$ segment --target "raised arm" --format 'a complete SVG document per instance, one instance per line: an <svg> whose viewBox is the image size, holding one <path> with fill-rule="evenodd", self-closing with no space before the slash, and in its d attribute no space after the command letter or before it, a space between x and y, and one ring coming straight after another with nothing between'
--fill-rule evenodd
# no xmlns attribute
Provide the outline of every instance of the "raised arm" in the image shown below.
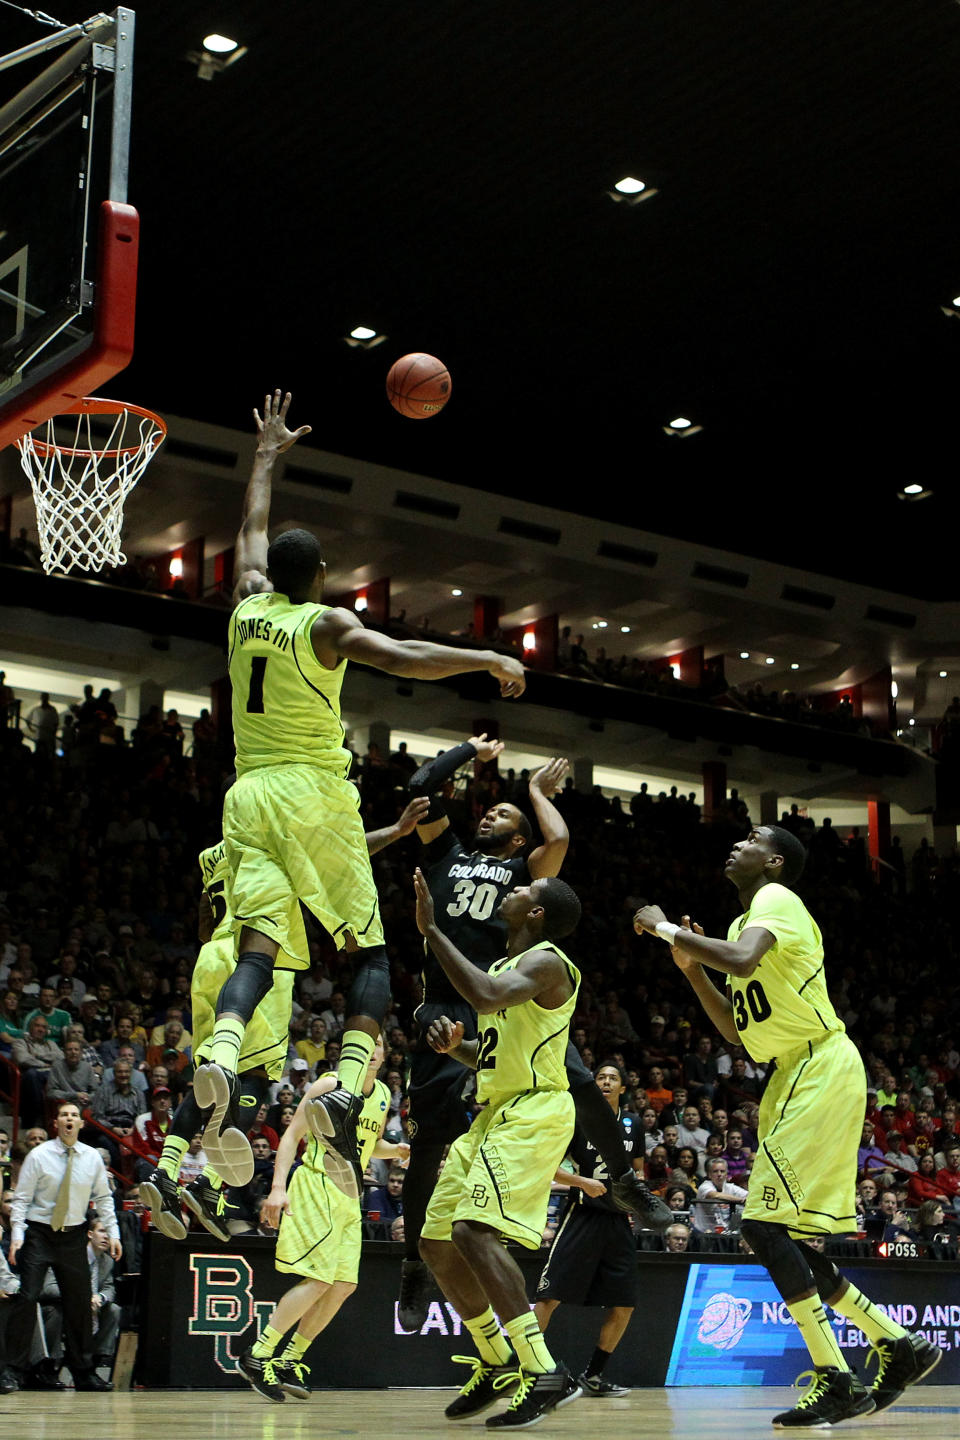
<svg viewBox="0 0 960 1440"><path fill-rule="evenodd" d="M522 694L526 685L524 668L518 660L487 650L473 650L416 640L396 640L389 636L365 629L357 616L343 608L327 610L315 621L311 633L312 647L320 663L332 669L341 657L400 677L434 680L471 672L486 671L498 679L503 698L515 698Z"/></svg>
<svg viewBox="0 0 960 1440"><path fill-rule="evenodd" d="M569 830L563 817L552 802L552 798L560 787L569 771L569 762L562 758L554 758L532 775L529 784L530 801L543 838L543 843L530 853L527 868L534 879L558 876L569 845Z"/></svg>
<svg viewBox="0 0 960 1440"><path fill-rule="evenodd" d="M253 411L259 434L258 445L251 474L245 494L242 521L236 540L234 571L234 605L251 594L273 590L266 573L273 468L277 457L313 428L307 425L292 433L286 426L286 417L291 401L290 391L281 399L280 389L265 397L263 418L257 410Z"/></svg>
<svg viewBox="0 0 960 1440"><path fill-rule="evenodd" d="M448 978L458 991L478 1013L487 1014L519 1005L536 998L543 1008L552 1009L562 1005L569 996L572 988L567 968L555 951L546 949L529 951L515 968L494 975L486 973L463 956L436 925L432 898L422 873L418 867L414 876L417 901L416 916L418 926Z"/></svg>
<svg viewBox="0 0 960 1440"><path fill-rule="evenodd" d="M699 927L692 929L671 924L660 907L655 905L645 905L634 914L634 928L637 933L647 932L658 936L690 956L700 964L738 978L747 978L753 973L763 956L776 942L776 937L763 927L757 926L746 928L735 942L705 937Z"/></svg>
<svg viewBox="0 0 960 1440"><path fill-rule="evenodd" d="M418 769L407 784L410 795L429 797L428 813L417 825L418 836L423 844L429 844L449 827L449 818L444 812L438 793L445 782L453 777L460 768L474 758L486 763L498 757L505 747L502 741L488 740L486 732L438 754Z"/></svg>
<svg viewBox="0 0 960 1440"><path fill-rule="evenodd" d="M670 949L673 961L688 980L706 1013L724 1039L739 1045L740 1039L734 1022L732 1005L729 999L718 990L700 964L676 944ZM702 926L691 924L690 916L684 916L679 933L703 936Z"/></svg>
<svg viewBox="0 0 960 1440"><path fill-rule="evenodd" d="M411 834L423 820L429 808L429 799L424 796L411 800L400 816L392 825L366 833L365 837L369 855L373 855L402 838Z"/></svg>

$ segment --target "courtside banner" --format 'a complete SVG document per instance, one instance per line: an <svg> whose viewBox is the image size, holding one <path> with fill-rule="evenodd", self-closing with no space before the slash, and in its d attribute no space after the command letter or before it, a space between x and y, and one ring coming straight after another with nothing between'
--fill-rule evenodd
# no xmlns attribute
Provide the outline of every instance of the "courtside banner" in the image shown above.
<svg viewBox="0 0 960 1440"><path fill-rule="evenodd" d="M810 1359L797 1328L766 1272L754 1263L691 1263L665 1381L668 1386L790 1385L799 1373L810 1368ZM877 1305L907 1329L920 1332L947 1352L930 1383L960 1383L960 1274L954 1265L903 1263L844 1268L843 1273ZM869 1341L845 1319L826 1307L840 1345L849 1363L870 1383L872 1369L864 1371Z"/></svg>
<svg viewBox="0 0 960 1440"><path fill-rule="evenodd" d="M630 1386L789 1383L810 1364L796 1331L764 1271L755 1265L640 1253L641 1299L620 1345L604 1371L613 1382ZM236 1363L268 1319L274 1305L296 1278L274 1270L274 1243L266 1238L239 1239L223 1245L202 1234L178 1244L152 1232L146 1239L141 1299L141 1329L134 1380L140 1386L209 1389L246 1386ZM315 1389L460 1386L463 1371L451 1359L473 1348L456 1311L436 1293L421 1332L406 1335L397 1323L396 1304L403 1248L383 1242L365 1242L357 1289L306 1356ZM883 1305L899 1306L902 1323L924 1331L949 1351L934 1377L941 1383L960 1382L960 1271L956 1266L875 1261L848 1271L853 1282ZM578 1374L590 1359L601 1324L600 1309L562 1304L550 1320L550 1350ZM516 1250L532 1298L547 1254ZM861 1374L867 1348L848 1346L846 1325L839 1337Z"/></svg>

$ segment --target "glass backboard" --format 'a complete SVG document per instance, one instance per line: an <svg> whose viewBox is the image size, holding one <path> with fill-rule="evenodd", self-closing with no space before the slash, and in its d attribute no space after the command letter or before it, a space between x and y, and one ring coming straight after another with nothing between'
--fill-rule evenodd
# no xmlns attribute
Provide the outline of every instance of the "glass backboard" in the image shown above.
<svg viewBox="0 0 960 1440"><path fill-rule="evenodd" d="M136 211L126 203L133 64L134 12L123 8L50 36L0 60L0 448L91 393L127 364L132 354L139 224Z"/></svg>

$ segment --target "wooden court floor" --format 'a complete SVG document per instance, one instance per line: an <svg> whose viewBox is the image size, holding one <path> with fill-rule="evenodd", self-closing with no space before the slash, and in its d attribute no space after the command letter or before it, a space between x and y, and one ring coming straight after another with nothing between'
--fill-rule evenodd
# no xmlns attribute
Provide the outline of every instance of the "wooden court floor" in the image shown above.
<svg viewBox="0 0 960 1440"><path fill-rule="evenodd" d="M397 1389L373 1391L322 1391L305 1403L288 1398L283 1405L272 1404L250 1391L125 1391L108 1395L26 1392L0 1398L0 1432L40 1440L127 1440L152 1434L209 1440L316 1440L340 1436L420 1440L424 1437L484 1432L485 1415L470 1423L450 1424L442 1414L454 1391ZM787 1406L798 1392L772 1387L768 1389L702 1388L636 1390L621 1400L579 1399L535 1426L538 1435L593 1437L598 1434L629 1436L631 1440L703 1440L750 1440L782 1434L770 1427L771 1416ZM946 1440L960 1436L960 1387L925 1385L908 1392L900 1403L875 1417L844 1424L837 1431L856 1440L871 1434L898 1440Z"/></svg>

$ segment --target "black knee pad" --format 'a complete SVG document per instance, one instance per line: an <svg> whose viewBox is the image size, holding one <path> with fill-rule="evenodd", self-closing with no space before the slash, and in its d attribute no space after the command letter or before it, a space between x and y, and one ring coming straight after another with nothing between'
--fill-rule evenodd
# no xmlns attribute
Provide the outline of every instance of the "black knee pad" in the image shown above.
<svg viewBox="0 0 960 1440"><path fill-rule="evenodd" d="M348 999L346 1016L363 1016L381 1024L387 1012L390 996L390 968L385 946L381 945L357 952L358 966Z"/></svg>
<svg viewBox="0 0 960 1440"><path fill-rule="evenodd" d="M241 1016L245 1023L249 1022L257 1005L262 1001L272 986L274 973L274 959L261 952L247 951L240 954L235 970L225 983L218 997L215 1013L217 1017L226 1012L232 1012Z"/></svg>
<svg viewBox="0 0 960 1440"><path fill-rule="evenodd" d="M786 1301L790 1301L816 1287L813 1273L800 1246L790 1236L785 1226L766 1221L746 1219L741 1224L741 1234L769 1273L782 1298Z"/></svg>
<svg viewBox="0 0 960 1440"><path fill-rule="evenodd" d="M820 1298L826 1302L835 1297L843 1282L843 1276L834 1262L826 1255L808 1245L799 1239L796 1243L813 1274Z"/></svg>

